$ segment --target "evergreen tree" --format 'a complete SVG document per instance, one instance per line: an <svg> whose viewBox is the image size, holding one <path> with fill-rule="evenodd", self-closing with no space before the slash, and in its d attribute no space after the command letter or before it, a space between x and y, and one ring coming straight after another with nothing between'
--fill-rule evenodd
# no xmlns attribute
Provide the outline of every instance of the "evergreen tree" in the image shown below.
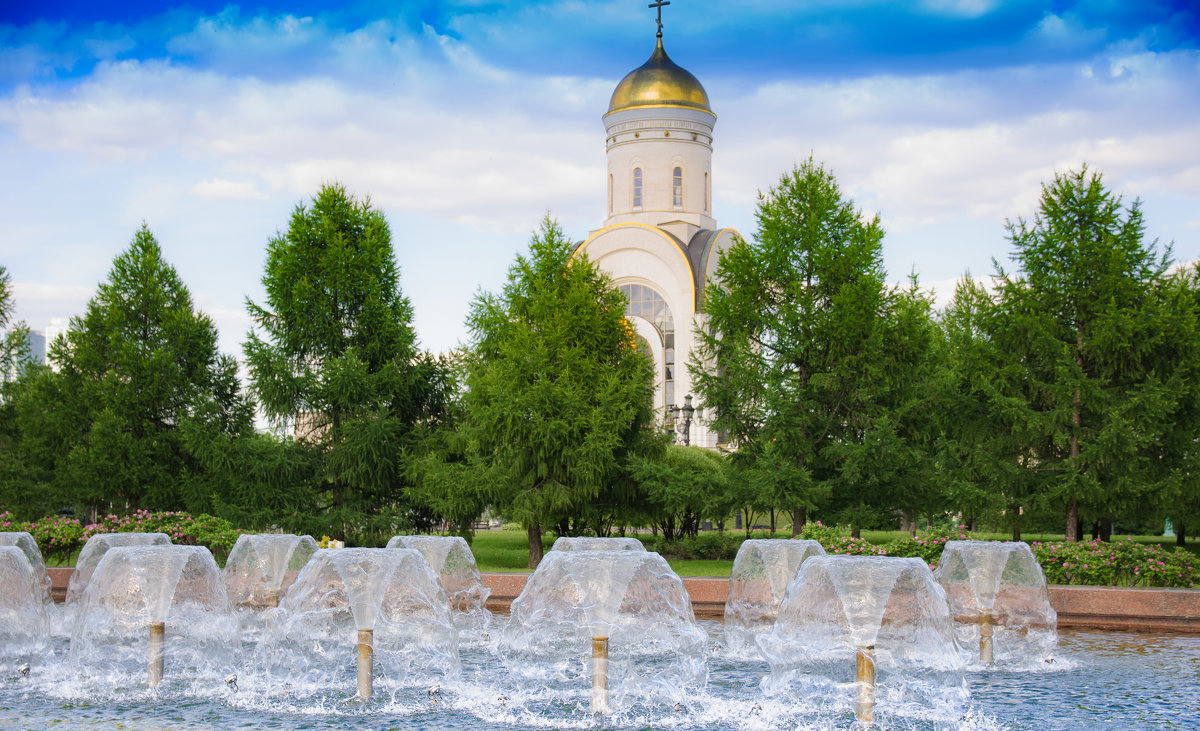
<svg viewBox="0 0 1200 731"><path fill-rule="evenodd" d="M995 304L983 286L965 276L957 285L953 299L940 320L941 343L935 389L936 453L938 476L950 507L960 513L973 529L979 518L998 519L1002 514L1012 530L1013 540L1020 540L1021 518L1034 496L1030 470L1023 468L1029 426L1018 418L1024 414L1023 402L1006 397L999 385L1006 377L1006 373L1021 366L992 340L993 319L998 316Z"/></svg>
<svg viewBox="0 0 1200 731"><path fill-rule="evenodd" d="M1170 246L1159 255L1155 244L1144 242L1144 221L1138 200L1127 207L1087 167L1057 175L1043 190L1035 219L1007 223L1019 274L1011 277L1000 268L1000 310L993 333L1000 351L1019 357L1022 368L1009 374L1005 391L1015 399L1024 399L1026 411L1014 420L1029 426L1021 460L1034 474L1044 500L1064 510L1067 539L1080 539L1082 519L1091 517L1104 535L1113 520L1151 503L1158 486L1147 475L1150 448L1166 426L1176 402L1180 377L1161 356L1169 313L1156 305L1155 284L1170 263Z"/></svg>
<svg viewBox="0 0 1200 731"><path fill-rule="evenodd" d="M9 398L7 393L9 384L15 380L30 361L30 355L28 338L29 328L24 322L14 323L10 330L11 320L15 307L10 276L5 267L0 264L0 332L0 360L0 404Z"/></svg>
<svg viewBox="0 0 1200 731"><path fill-rule="evenodd" d="M700 447L667 444L661 452L635 456L632 461L632 470L635 478L645 491L653 521L668 541L685 536L696 536L705 517L724 518L734 506L729 500L730 492L726 461L718 452Z"/></svg>
<svg viewBox="0 0 1200 731"><path fill-rule="evenodd" d="M933 335L928 302L913 291L889 291L881 261L882 230L877 216L866 220L842 194L831 172L809 159L758 200L756 242L738 241L721 255L715 282L706 292L707 326L698 334L699 350L690 367L705 405L716 410L716 428L731 433L744 475L757 463L783 477L765 486L793 511L793 532L801 530L809 511L829 503L856 526L883 519L893 509L912 511L928 503L917 476L929 469L917 448L921 419L915 417L926 397L922 392Z"/></svg>
<svg viewBox="0 0 1200 731"><path fill-rule="evenodd" d="M473 339L464 397L471 441L477 445L482 467L493 481L493 502L527 527L531 569L537 566L543 554L541 531L568 518L615 511L617 502L629 499L630 484L621 465L651 437L653 379L649 360L637 351L632 329L624 317L625 298L583 255L572 259L572 248L557 224L547 217L531 242L529 256L518 256L501 294L481 294L474 302L467 322Z"/></svg>
<svg viewBox="0 0 1200 731"><path fill-rule="evenodd" d="M235 360L218 352L216 327L206 315L195 312L189 293L145 225L136 234L129 249L115 259L108 280L100 284L83 317L72 318L67 335L52 345L50 358L59 370L40 369L14 404L22 454L33 485L49 488L57 505L121 511L133 508L210 510L210 473L198 458L186 434L193 425L203 424L214 433L233 435L249 430L252 408L239 394Z"/></svg>
<svg viewBox="0 0 1200 731"><path fill-rule="evenodd" d="M245 348L253 388L266 415L278 426L293 433L316 460L313 486L330 532L343 537L348 527L364 525L365 515L384 511L383 522L405 521L413 509L403 456L417 424L439 421L444 415L449 384L446 366L418 349L409 301L401 292L388 223L368 200L355 200L339 185L324 185L308 206L301 204L294 210L287 231L270 239L263 281L267 296L264 307L247 300L247 308L258 330L250 332Z"/></svg>

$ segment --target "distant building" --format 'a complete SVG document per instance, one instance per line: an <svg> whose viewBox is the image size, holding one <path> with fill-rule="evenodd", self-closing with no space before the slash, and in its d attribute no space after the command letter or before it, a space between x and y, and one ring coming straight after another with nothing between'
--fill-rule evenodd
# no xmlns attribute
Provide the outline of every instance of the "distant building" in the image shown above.
<svg viewBox="0 0 1200 731"><path fill-rule="evenodd" d="M687 367L695 346L694 330L705 322L704 295L708 280L714 275L719 253L739 235L732 229L718 227L712 211L712 166L713 132L716 120L703 85L690 73L672 62L664 50L660 25L655 49L647 62L625 76L614 91L603 119L606 131L607 167L607 217L603 225L576 248L608 274L629 299L627 316L637 332L640 344L652 355L655 365L655 404L662 418L669 420L672 407L682 407L694 389ZM711 413L699 403L690 425L690 444L717 447L725 440L709 428Z"/></svg>
<svg viewBox="0 0 1200 731"><path fill-rule="evenodd" d="M30 330L25 333L29 361L40 365L46 363L46 338L44 332ZM19 374L21 366L20 362L10 362L4 375L4 381L14 381ZM2 333L6 341L12 331L6 330Z"/></svg>

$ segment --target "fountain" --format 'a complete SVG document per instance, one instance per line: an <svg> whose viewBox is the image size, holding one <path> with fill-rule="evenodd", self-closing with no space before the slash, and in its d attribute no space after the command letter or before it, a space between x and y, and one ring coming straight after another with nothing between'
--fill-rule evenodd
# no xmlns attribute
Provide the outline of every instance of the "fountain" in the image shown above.
<svg viewBox="0 0 1200 731"><path fill-rule="evenodd" d="M162 533L104 533L91 536L86 542L77 559L75 569L70 576L66 597L66 605L71 606L77 605L83 596L95 570L108 550L115 547L159 545L171 545L170 537Z"/></svg>
<svg viewBox="0 0 1200 731"><path fill-rule="evenodd" d="M854 688L854 716L867 724L875 719L876 699L883 695L888 701L887 712L902 716L926 714L931 707L952 713L969 699L963 672L963 657L958 648L944 591L921 558L827 555L807 558L788 588L773 629L757 639L772 671L763 688L772 694L794 693L822 707L849 711L848 689Z"/></svg>
<svg viewBox="0 0 1200 731"><path fill-rule="evenodd" d="M48 608L54 606L50 593L52 584L42 555L36 541L29 532L0 532L0 547L16 547L25 555L36 575L40 586L44 588L44 594L43 601Z"/></svg>
<svg viewBox="0 0 1200 731"><path fill-rule="evenodd" d="M731 573L724 613L724 632L729 649L741 655L759 656L755 637L773 626L788 586L805 560L813 556L826 554L819 542L812 540L778 539L748 539L743 542L735 558Z"/></svg>
<svg viewBox="0 0 1200 731"><path fill-rule="evenodd" d="M278 608L269 612L258 663L268 677L286 678L284 693L306 693L344 685L343 672L350 668L351 646L358 648L355 666L357 695L361 700L372 697L376 678L392 687L428 682L429 678L453 677L459 670L457 634L451 620L449 603L436 575L419 552L412 549L348 549L319 549L301 571Z"/></svg>
<svg viewBox="0 0 1200 731"><path fill-rule="evenodd" d="M706 677L704 632L696 625L687 590L659 553L641 551L552 550L548 552L511 607L510 622L501 640L506 663L514 674L527 680L573 685L590 673L591 712L603 713L657 696L677 701L702 687Z"/></svg>
<svg viewBox="0 0 1200 731"><path fill-rule="evenodd" d="M0 667L27 667L32 663L45 660L50 653L50 623L47 604L43 597L49 595L23 549L14 545L0 545L0 586L4 589L0 596Z"/></svg>
<svg viewBox="0 0 1200 731"><path fill-rule="evenodd" d="M1022 542L950 541L945 545L935 577L945 590L959 640L963 647L978 651L978 661L984 665L991 665L998 659L1005 665L1024 665L1044 662L1052 653L1057 642L1057 615L1051 604L1044 574L1028 545Z"/></svg>
<svg viewBox="0 0 1200 731"><path fill-rule="evenodd" d="M276 607L304 566L319 547L311 536L300 536L289 534L242 534L237 540L228 557L222 575L231 604L240 609L261 610Z"/></svg>
<svg viewBox="0 0 1200 731"><path fill-rule="evenodd" d="M1039 663L1034 676L1004 658L1012 646L995 627L996 671L978 666L963 674L968 652L953 652L953 626L944 592L939 616L925 569L903 559L806 558L785 596L775 628L757 637L768 662L723 653L721 625L691 620L682 586L656 554L630 551L551 551L510 617L495 616L490 640L464 646L457 661L452 640L422 646L422 631L452 639L451 610L390 600L383 585L424 586L427 597L441 592L432 570L409 549L319 551L276 609L260 610L267 620L260 640L244 633L239 647L235 609L219 600L224 587L207 552L189 547L115 548L103 558L85 594L75 641L45 639L36 574L16 547L0 548L1 613L21 603L30 622L0 614L0 727L170 727L463 728L497 731L594 727L704 729L844 727L871 719L882 726L907 728L1038 729L1073 725L1158 728L1179 724L1180 710L1200 707L1200 686L1186 669L1200 664L1200 636L1064 630L1051 663ZM358 623L365 613L411 619L410 640L389 640L390 622ZM400 646L412 647L418 656L407 676L394 666ZM323 581L318 562L342 563L337 579ZM376 568L362 567L358 552L381 555ZM360 667L363 694L372 693L369 703L356 700L355 682ZM418 571L391 565L404 555Z"/></svg>
<svg viewBox="0 0 1200 731"><path fill-rule="evenodd" d="M407 548L419 551L437 575L451 607L455 611L454 620L459 629L470 627L486 627L491 616L485 605L491 590L483 586L474 556L464 538L455 536L414 536L395 536L387 543L387 548Z"/></svg>
<svg viewBox="0 0 1200 731"><path fill-rule="evenodd" d="M157 687L163 680L168 654L173 675L185 682L226 673L237 664L241 639L238 621L221 582L219 569L207 547L160 545L113 546L102 555L82 595L70 645L70 662L82 672L122 686L126 678L147 673L149 687Z"/></svg>
<svg viewBox="0 0 1200 731"><path fill-rule="evenodd" d="M644 544L636 538L630 537L570 537L564 536L556 539L551 551L578 551L615 550L646 551Z"/></svg>

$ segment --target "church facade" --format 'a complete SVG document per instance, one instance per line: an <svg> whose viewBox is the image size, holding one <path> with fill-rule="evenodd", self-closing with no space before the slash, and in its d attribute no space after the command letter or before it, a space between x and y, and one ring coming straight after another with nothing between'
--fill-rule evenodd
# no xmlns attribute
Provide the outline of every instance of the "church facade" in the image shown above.
<svg viewBox="0 0 1200 731"><path fill-rule="evenodd" d="M717 225L712 208L712 166L713 134L716 118L702 84L690 73L672 62L664 50L660 25L655 49L647 62L624 77L614 91L604 118L607 158L607 216L602 226L576 248L608 274L629 299L627 315L642 345L653 357L655 368L655 403L658 413L682 435L682 422L671 417L673 407L683 408L694 390L688 368L695 345L695 330L704 324L704 291L715 271L719 252L731 244L738 232ZM713 448L724 446L723 436L709 429L710 413L702 403L696 403L689 430L690 444Z"/></svg>

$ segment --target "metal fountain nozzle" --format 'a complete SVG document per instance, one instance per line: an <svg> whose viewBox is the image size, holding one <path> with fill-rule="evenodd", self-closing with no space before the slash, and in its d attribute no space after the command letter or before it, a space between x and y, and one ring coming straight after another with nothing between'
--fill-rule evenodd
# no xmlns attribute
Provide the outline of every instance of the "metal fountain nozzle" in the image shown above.
<svg viewBox="0 0 1200 731"><path fill-rule="evenodd" d="M236 692L238 688L237 683L237 678L236 674L230 674L224 678L224 682L232 691Z"/></svg>

